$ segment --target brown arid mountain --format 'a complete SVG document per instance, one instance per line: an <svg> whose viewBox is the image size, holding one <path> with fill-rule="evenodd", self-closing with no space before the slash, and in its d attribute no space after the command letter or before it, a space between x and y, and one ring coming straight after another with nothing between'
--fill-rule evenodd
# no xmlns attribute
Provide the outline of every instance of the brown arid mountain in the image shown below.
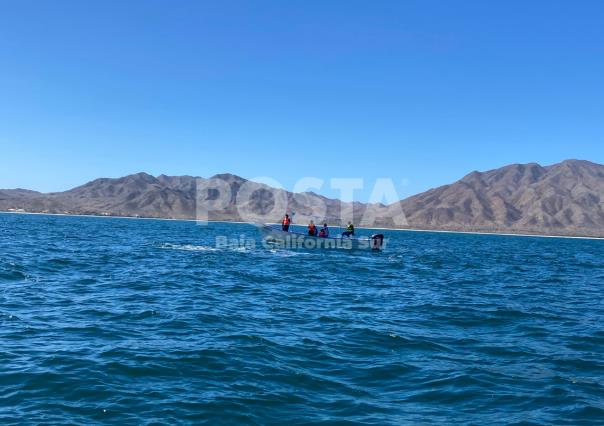
<svg viewBox="0 0 604 426"><path fill-rule="evenodd" d="M359 217L366 205L359 203L344 203L312 193L294 194L284 190L271 188L263 184L253 182L232 174L219 174L208 179L190 176L170 176L162 175L155 177L145 173L138 173L120 178L101 178L64 192L52 193L42 193L20 189L8 190L0 190L0 211L22 211L26 212L158 218L187 219L202 219L206 210L208 220L245 221L278 221L285 210L297 212L296 219L305 221L312 217L339 217L341 207ZM216 179L226 186L220 191L213 189ZM273 207L280 199L283 208L276 211ZM240 196L243 192L242 187L249 196L245 197ZM266 216L273 210L273 214ZM242 212L247 214L242 217Z"/></svg>
<svg viewBox="0 0 604 426"><path fill-rule="evenodd" d="M561 163L545 167L535 164L516 164L485 172L473 172L455 183L430 190L400 201L408 221L414 227L430 229L549 234L604 236L604 166L586 161L568 160Z"/></svg>
<svg viewBox="0 0 604 426"><path fill-rule="evenodd" d="M206 213L209 220L246 221L277 221L285 210L297 212L296 222L303 223L314 217L338 217L351 218L358 224L368 217L375 218L371 223L377 227L464 231L591 236L604 237L604 166L586 161L570 160L544 167L537 164L516 164L485 172L472 172L457 182L430 190L388 206L358 203L345 203L313 193L296 194L250 181L231 174L221 174L208 179L190 176L152 176L143 172L115 179L101 178L64 192L46 194L22 189L0 190L0 210L51 213L185 219L202 219ZM406 225L392 219L401 208L405 215ZM214 184L217 180L221 182L220 189L216 189Z"/></svg>

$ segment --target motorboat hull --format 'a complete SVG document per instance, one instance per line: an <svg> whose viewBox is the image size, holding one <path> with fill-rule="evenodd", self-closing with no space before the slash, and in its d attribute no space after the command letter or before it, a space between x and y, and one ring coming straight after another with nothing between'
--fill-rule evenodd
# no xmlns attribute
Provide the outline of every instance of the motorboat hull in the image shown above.
<svg viewBox="0 0 604 426"><path fill-rule="evenodd" d="M284 231L276 226L261 224L258 226L263 236L264 241L268 243L274 244L279 247L293 249L333 249L356 250L383 250L384 242L383 234L377 234L370 237L346 237L342 236L322 238L305 234L301 232L291 231Z"/></svg>

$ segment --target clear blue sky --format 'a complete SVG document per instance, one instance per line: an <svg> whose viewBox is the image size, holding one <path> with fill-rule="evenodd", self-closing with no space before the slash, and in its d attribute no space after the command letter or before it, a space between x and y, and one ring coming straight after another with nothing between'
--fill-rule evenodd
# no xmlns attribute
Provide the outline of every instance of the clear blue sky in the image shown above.
<svg viewBox="0 0 604 426"><path fill-rule="evenodd" d="M23 187L44 191L64 190L100 176L115 177L135 172L202 175L230 172L246 177L271 176L289 187L303 176L331 177L394 178L402 197L456 180L474 169L485 170L516 162L554 163L572 157L604 163L604 1L449 1L214 1L61 1L0 0L0 188Z"/></svg>

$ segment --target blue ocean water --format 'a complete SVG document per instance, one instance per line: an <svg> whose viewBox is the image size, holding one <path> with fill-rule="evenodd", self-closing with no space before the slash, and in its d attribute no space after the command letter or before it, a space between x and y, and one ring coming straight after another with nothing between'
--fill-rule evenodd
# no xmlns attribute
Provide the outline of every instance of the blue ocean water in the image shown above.
<svg viewBox="0 0 604 426"><path fill-rule="evenodd" d="M288 251L254 247L216 247L216 237L260 239L254 227L241 224L210 223L207 227L181 221L0 214L0 423L5 424L335 424L603 424L604 414L604 241L386 231L389 245L384 252Z"/></svg>

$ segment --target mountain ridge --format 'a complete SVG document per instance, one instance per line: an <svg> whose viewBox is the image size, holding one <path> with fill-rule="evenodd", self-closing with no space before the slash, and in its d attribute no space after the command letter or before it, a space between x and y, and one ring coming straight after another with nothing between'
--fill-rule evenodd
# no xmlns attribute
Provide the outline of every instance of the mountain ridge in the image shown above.
<svg viewBox="0 0 604 426"><path fill-rule="evenodd" d="M141 172L117 178L99 178L63 192L43 193L22 189L0 189L0 211L15 211L186 219L199 218L200 207L217 202L221 208L209 213L208 220L242 220L237 203L243 188L250 194L242 205L254 217L277 220L282 211L269 217L264 216L280 199L287 211L296 211L299 224L315 215L336 216L344 215L357 223L366 215L376 216L373 226L382 227L460 231L497 232L591 236L604 237L604 165L584 160L566 160L557 164L542 166L536 163L512 164L486 171L472 171L453 183L436 187L386 206L356 202L347 204L312 192L296 194L280 189L274 189L230 173L217 174L207 179L190 175L175 176L161 175L155 176ZM224 180L231 193L211 195L211 190L201 199L196 187L207 184L214 179ZM391 219L401 207L407 221L406 225L394 224Z"/></svg>

